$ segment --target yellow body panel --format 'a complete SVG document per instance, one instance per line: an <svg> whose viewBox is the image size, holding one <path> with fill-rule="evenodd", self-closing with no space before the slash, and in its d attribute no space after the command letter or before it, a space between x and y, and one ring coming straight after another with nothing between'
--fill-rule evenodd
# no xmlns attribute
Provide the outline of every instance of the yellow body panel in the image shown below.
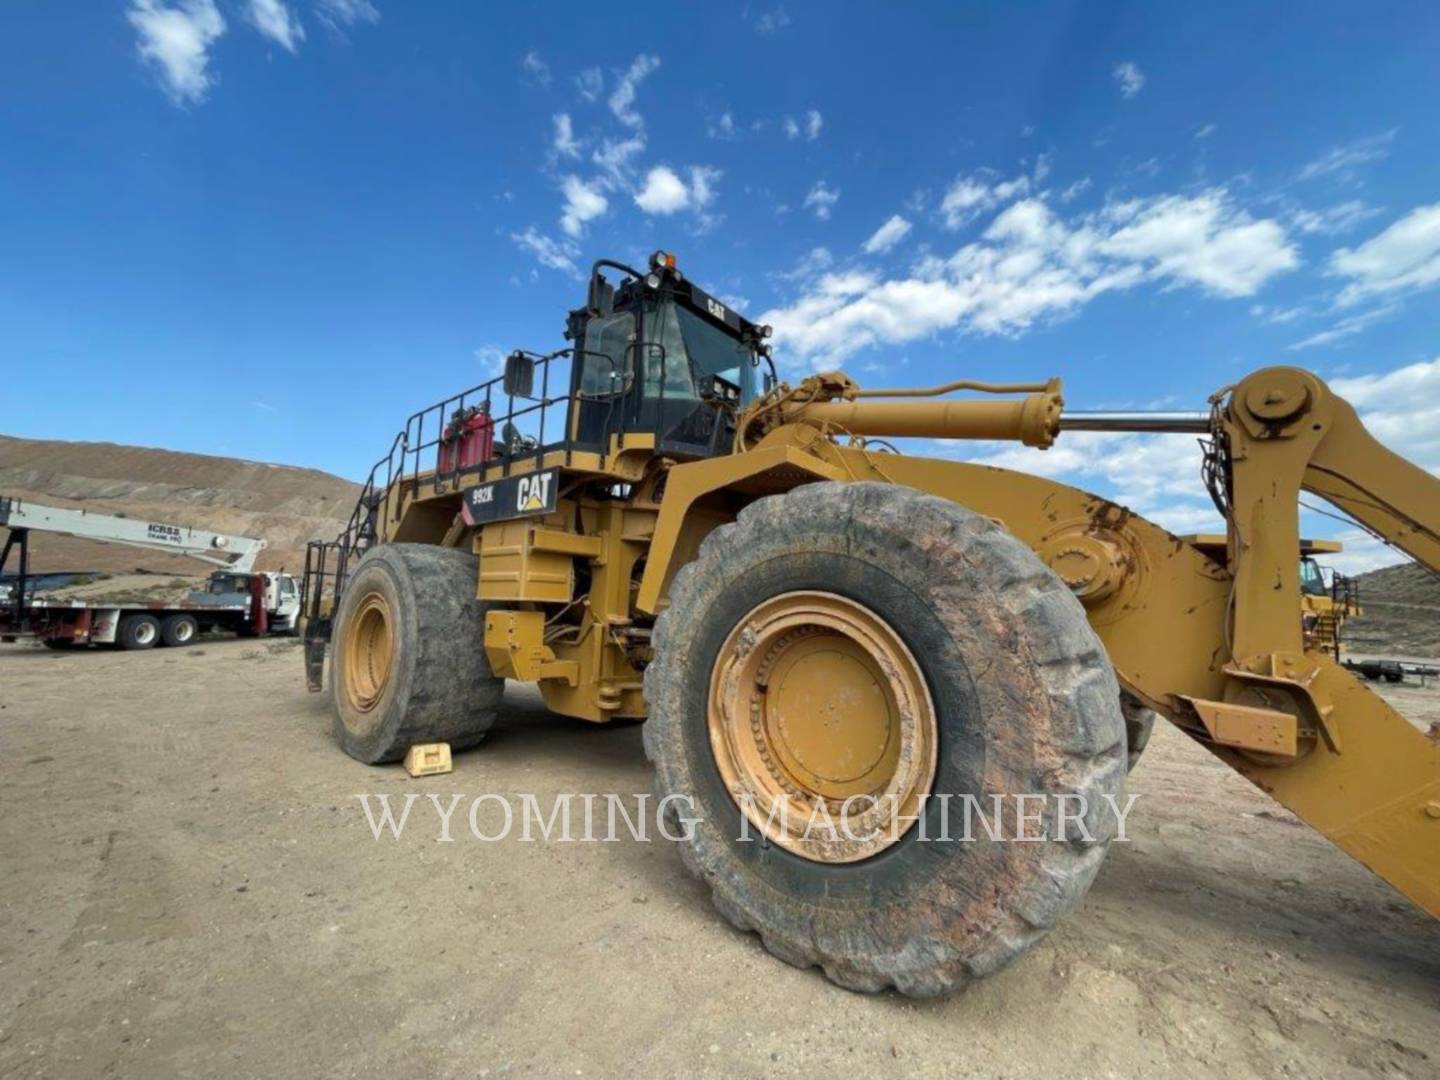
<svg viewBox="0 0 1440 1080"><path fill-rule="evenodd" d="M1041 477L978 465L871 451L863 445L866 433L1001 438L1045 446L1062 429L1058 383L1007 408L957 408L954 403L872 403L844 376L820 376L755 402L740 419L734 453L684 464L656 457L651 445L616 441L606 455L547 454L527 467L563 469L562 509L548 518L488 524L473 541L481 557L480 598L510 606L493 612L484 644L496 672L537 680L550 709L592 720L644 716L641 673L648 656L648 627L676 570L693 557L705 535L757 498L820 480L901 484L936 495L999 521L1055 569L1080 599L1124 687L1432 913L1440 914L1440 747L1324 654L1307 649L1300 622L1298 498L1302 488L1325 497L1429 566L1440 567L1440 481L1381 447L1317 378L1295 369L1275 368L1253 374L1218 400L1215 428L1226 466L1227 535L1221 548L1212 538L1181 539L1108 500ZM424 475L385 492L382 538L452 537L462 488L501 475L495 467L448 486Z"/></svg>

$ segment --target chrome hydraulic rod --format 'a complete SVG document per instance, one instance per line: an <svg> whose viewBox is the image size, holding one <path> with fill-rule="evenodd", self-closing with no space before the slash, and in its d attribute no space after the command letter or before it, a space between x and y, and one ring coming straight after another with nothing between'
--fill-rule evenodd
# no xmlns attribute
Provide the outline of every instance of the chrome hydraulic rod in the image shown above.
<svg viewBox="0 0 1440 1080"><path fill-rule="evenodd" d="M1206 411L1078 411L1066 410L1060 415L1059 426L1061 431L1165 433L1184 433L1205 434L1211 431L1211 415Z"/></svg>

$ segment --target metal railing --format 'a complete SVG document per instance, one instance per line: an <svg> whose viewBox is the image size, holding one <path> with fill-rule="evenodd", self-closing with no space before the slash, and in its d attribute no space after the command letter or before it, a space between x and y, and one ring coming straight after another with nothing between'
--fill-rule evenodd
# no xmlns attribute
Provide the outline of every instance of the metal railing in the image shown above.
<svg viewBox="0 0 1440 1080"><path fill-rule="evenodd" d="M480 473L499 464L507 477L517 463L536 458L566 441L571 400L569 370L562 382L551 375L556 361L572 362L580 350L565 349L547 356L524 352L534 362L540 380L539 395L522 398L505 393L500 375L413 413L391 443L389 451L370 470L345 528L333 540L309 542L301 588L301 613L311 626L329 628L323 597L331 596L331 614L336 609L348 574L354 562L379 540L379 513L399 508L387 502L419 491L422 473L441 490L449 483L458 486L461 476ZM453 455L451 467L441 472L440 449L446 438L447 423L475 406L485 411L495 428L495 450L487 460L464 466L458 453ZM558 382L565 390L552 397L550 387ZM552 436L558 432L559 440L547 443L547 429ZM504 413L496 411L503 400Z"/></svg>

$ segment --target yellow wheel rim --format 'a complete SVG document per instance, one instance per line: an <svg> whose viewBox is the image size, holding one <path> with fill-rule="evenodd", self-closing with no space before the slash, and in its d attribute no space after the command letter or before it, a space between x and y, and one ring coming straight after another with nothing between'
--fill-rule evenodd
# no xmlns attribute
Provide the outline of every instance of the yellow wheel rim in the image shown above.
<svg viewBox="0 0 1440 1080"><path fill-rule="evenodd" d="M934 783L938 729L928 687L912 654L891 626L861 604L831 593L806 591L781 594L757 606L736 625L719 651L711 677L708 718L710 740L720 775L753 828L783 848L814 861L843 864L867 858L896 842L914 820Z"/></svg>
<svg viewBox="0 0 1440 1080"><path fill-rule="evenodd" d="M345 683L348 697L358 711L367 712L374 708L383 695L390 679L394 649L392 620L390 607L384 596L378 592L370 592L361 599L350 620L350 629L345 636Z"/></svg>

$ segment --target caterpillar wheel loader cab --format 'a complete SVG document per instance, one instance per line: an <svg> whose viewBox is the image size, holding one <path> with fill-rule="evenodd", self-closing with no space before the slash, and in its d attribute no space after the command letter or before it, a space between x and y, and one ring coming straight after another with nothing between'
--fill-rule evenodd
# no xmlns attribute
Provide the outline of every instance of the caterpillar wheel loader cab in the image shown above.
<svg viewBox="0 0 1440 1080"><path fill-rule="evenodd" d="M1191 414L1079 414L1065 409L1059 380L996 386L963 380L925 389L864 389L839 372L756 386L767 334L685 280L667 255L642 272L609 261L596 264L587 305L569 317L567 349L512 355L504 376L413 415L370 475L344 534L310 549L305 581L307 678L319 690L328 648L337 740L362 762L396 761L416 741L478 742L494 719L505 678L535 682L552 710L593 722L646 717L644 743L687 866L710 885L718 909L778 956L853 988L930 995L951 991L1012 961L1081 901L1114 834L1135 718L1158 712L1433 914L1440 913L1440 748L1303 637L1298 502L1301 489L1320 495L1431 568L1440 565L1440 481L1380 446L1317 377L1292 367L1259 370ZM1223 546L1190 543L1110 501L1036 475L894 452L885 437L1009 440L1044 448L1070 430L1193 432L1207 443L1203 480L1228 524Z"/></svg>

